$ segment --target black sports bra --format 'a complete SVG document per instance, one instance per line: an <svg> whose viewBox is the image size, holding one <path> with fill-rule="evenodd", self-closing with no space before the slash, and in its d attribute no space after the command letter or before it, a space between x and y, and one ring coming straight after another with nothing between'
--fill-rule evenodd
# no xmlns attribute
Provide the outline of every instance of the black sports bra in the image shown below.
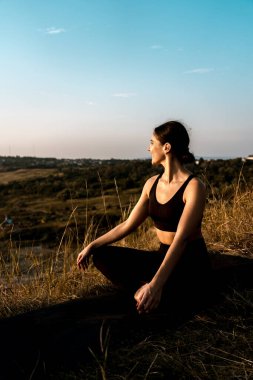
<svg viewBox="0 0 253 380"><path fill-rule="evenodd" d="M182 185L170 200L163 204L158 202L156 196L156 190L158 182L162 175L160 174L155 181L150 191L149 198L149 215L153 220L156 228L163 231L167 231L176 232L180 217L181 217L185 204L183 201L183 194L186 187L191 179L195 177L192 173Z"/></svg>

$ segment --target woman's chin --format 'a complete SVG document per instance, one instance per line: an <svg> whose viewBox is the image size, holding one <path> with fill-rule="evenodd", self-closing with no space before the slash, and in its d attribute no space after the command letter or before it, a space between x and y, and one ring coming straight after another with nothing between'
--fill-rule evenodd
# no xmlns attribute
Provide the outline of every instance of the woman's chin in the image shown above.
<svg viewBox="0 0 253 380"><path fill-rule="evenodd" d="M154 166L158 166L159 164L159 162L154 160L151 161L153 167Z"/></svg>

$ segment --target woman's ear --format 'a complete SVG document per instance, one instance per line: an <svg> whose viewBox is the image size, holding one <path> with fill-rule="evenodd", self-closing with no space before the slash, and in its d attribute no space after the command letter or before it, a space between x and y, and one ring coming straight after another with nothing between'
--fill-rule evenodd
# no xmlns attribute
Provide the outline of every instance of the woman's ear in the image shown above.
<svg viewBox="0 0 253 380"><path fill-rule="evenodd" d="M169 143L165 143L163 146L163 150L165 154L169 153L171 150L171 144Z"/></svg>

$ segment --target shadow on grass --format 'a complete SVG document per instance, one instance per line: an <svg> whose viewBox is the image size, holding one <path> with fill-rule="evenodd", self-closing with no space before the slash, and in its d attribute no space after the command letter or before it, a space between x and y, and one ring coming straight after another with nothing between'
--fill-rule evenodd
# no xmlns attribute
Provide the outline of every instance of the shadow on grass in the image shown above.
<svg viewBox="0 0 253 380"><path fill-rule="evenodd" d="M9 318L0 320L1 356L0 378L5 380L10 379L38 379L57 378L57 372L76 370L79 365L83 366L93 360L91 352L99 352L101 348L101 326L105 330L109 327L110 333L110 346L116 349L126 342L133 345L153 334L162 334L168 327L174 329L192 317L199 310L186 308L171 312L162 310L146 315L138 315L135 309L134 300L117 289L108 287L108 292L99 296L71 301L29 312ZM223 292L229 292L232 286L241 287L252 287L253 261L239 258L232 259L228 258L227 266L222 257L214 254L213 259L214 274L218 285L214 297L207 302L206 307L216 302L221 302Z"/></svg>
<svg viewBox="0 0 253 380"><path fill-rule="evenodd" d="M1 358L0 379L2 373L5 379L27 379L46 378L47 374L58 370L76 368L80 363L84 364L87 361L93 360L90 351L96 352L100 351L101 345L100 337L101 327L110 329L110 343L115 347L125 341L136 343L153 333L161 331L163 325L167 325L169 317L171 325L176 326L180 320L161 311L148 315L139 316L136 311L133 300L119 291L108 288L108 293L104 295L71 301L22 314L0 321L1 351Z"/></svg>

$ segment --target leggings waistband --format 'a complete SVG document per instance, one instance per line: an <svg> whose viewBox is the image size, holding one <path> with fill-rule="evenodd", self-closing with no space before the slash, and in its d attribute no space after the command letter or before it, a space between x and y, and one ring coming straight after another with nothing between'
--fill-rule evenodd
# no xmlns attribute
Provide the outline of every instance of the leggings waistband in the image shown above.
<svg viewBox="0 0 253 380"><path fill-rule="evenodd" d="M162 243L161 242L158 250L159 253L161 253L165 254L168 250L170 246L170 245Z"/></svg>
<svg viewBox="0 0 253 380"><path fill-rule="evenodd" d="M199 238L192 240L191 240L187 243L187 247L185 248L198 247L204 245L205 247L205 243L203 237L199 237ZM160 245L158 251L159 253L163 253L165 254L170 247L170 245L168 244L160 243Z"/></svg>

